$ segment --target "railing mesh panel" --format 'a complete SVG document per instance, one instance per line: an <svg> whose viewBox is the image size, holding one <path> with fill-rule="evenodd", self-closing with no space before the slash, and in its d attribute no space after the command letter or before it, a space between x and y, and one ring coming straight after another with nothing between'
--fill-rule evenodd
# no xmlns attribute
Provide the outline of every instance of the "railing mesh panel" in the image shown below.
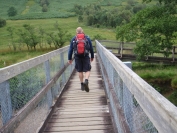
<svg viewBox="0 0 177 133"><path fill-rule="evenodd" d="M15 76L8 79L1 83L0 84L0 129L6 124L21 111L28 102L36 96L36 94L42 90L42 89L57 73L59 71L63 68L67 62L67 58L68 48L62 48L61 50L55 51L49 55L52 57L47 60L43 61L34 67L31 68L25 71L20 73ZM51 108L59 94L61 93L62 89L68 80L74 68L74 64L73 64L68 67L65 70L59 78L52 87L48 89L48 92L47 92L36 106L26 114L25 118L23 121L19 121L18 125L20 125L18 127L14 127L14 132L17 133L33 133L37 131L46 118ZM11 73L12 73L19 70L14 70L12 66ZM26 64L31 65L27 61ZM43 58L39 57L38 57L39 60Z"/></svg>
<svg viewBox="0 0 177 133"><path fill-rule="evenodd" d="M110 92L109 87L110 87L107 82L103 82L105 83L105 87L110 103L111 108L114 118L115 124L116 122L117 129L119 133L124 133L123 128L121 124L120 117L116 112L116 108L115 107L117 102L118 102L121 107L122 108L125 120L129 128L131 133L156 133L158 132L144 112L136 100L131 93L126 85L123 81L121 77L120 78L120 73L115 70L110 60L106 54L106 52L110 52L109 50L105 50L101 49L104 47L99 47L102 45L97 45L97 51L100 62L103 78L104 79L106 79L106 77L105 73L103 69L105 69L108 76L109 82L112 86L115 94L116 94L118 100L119 101L114 101L112 94ZM113 53L112 56L114 56Z"/></svg>

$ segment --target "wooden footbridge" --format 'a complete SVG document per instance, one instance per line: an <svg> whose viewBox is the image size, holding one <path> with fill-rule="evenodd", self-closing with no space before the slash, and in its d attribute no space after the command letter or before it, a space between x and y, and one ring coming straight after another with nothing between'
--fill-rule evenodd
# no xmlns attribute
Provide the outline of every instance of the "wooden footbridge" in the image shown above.
<svg viewBox="0 0 177 133"><path fill-rule="evenodd" d="M131 62L122 62L108 50L97 41L96 42L96 49L95 58L91 65L92 65L91 74L89 80L89 92L82 91L77 73L74 69L75 64L69 65L67 62L67 58L68 46L26 61L4 68L0 69L0 133L55 133L59 132L64 133L177 133L177 108L142 79L131 70Z"/></svg>
<svg viewBox="0 0 177 133"><path fill-rule="evenodd" d="M79 80L78 75L74 70L74 72L69 81L66 85L61 97L62 98L59 98L57 102L54 110L51 115L51 117L47 120L47 124L44 126L43 133L59 132L66 133L114 133L113 127L109 110L103 84L101 73L98 64L97 60L92 61L92 67L91 74L89 82L90 89L89 93L85 91L81 91L80 81Z"/></svg>

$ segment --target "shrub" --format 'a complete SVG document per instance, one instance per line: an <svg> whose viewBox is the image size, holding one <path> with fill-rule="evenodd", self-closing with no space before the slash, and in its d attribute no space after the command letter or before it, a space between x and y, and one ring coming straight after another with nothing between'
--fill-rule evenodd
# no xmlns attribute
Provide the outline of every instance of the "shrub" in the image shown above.
<svg viewBox="0 0 177 133"><path fill-rule="evenodd" d="M171 84L172 88L177 89L177 76L173 78L171 82Z"/></svg>
<svg viewBox="0 0 177 133"><path fill-rule="evenodd" d="M14 16L17 14L17 10L13 7L10 7L8 10L8 16L11 16L9 17Z"/></svg>
<svg viewBox="0 0 177 133"><path fill-rule="evenodd" d="M133 11L135 14L146 7L145 5L137 5L133 7Z"/></svg>
<svg viewBox="0 0 177 133"><path fill-rule="evenodd" d="M4 27L6 24L6 20L0 18L0 27Z"/></svg>
<svg viewBox="0 0 177 133"><path fill-rule="evenodd" d="M83 22L83 18L80 14L78 17L78 22Z"/></svg>
<svg viewBox="0 0 177 133"><path fill-rule="evenodd" d="M42 11L43 12L47 12L48 10L48 8L46 4L44 6L43 4Z"/></svg>
<svg viewBox="0 0 177 133"><path fill-rule="evenodd" d="M96 34L93 38L93 40L106 40L106 38L103 38L100 34Z"/></svg>
<svg viewBox="0 0 177 133"><path fill-rule="evenodd" d="M172 102L176 107L177 105L177 97L176 99L177 95L177 90L175 90L168 98L169 101Z"/></svg>

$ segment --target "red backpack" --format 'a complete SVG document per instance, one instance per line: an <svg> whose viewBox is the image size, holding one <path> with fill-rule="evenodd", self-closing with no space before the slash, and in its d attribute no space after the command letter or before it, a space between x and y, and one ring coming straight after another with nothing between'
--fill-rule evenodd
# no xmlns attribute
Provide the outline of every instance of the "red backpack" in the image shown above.
<svg viewBox="0 0 177 133"><path fill-rule="evenodd" d="M81 55L79 54L84 54L84 55L88 53L89 51L90 46L86 37L85 34L81 33L79 34L77 34L75 38L74 44L74 48L75 54Z"/></svg>

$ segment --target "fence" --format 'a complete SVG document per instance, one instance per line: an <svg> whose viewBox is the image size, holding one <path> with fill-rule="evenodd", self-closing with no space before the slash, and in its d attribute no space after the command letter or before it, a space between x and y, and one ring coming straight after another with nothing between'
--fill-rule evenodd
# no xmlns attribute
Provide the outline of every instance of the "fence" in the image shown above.
<svg viewBox="0 0 177 133"><path fill-rule="evenodd" d="M68 67L67 58L68 46L63 48L62 48L46 54L37 57L14 65L1 69L0 70L0 132L4 133L8 133L12 132L17 133L29 133L33 132L33 133L37 132L42 125L52 108L52 106L56 99L60 94L65 84L69 78L74 68L74 64Z"/></svg>
<svg viewBox="0 0 177 133"><path fill-rule="evenodd" d="M99 63L101 67L101 70L105 85L107 97L110 104L111 111L114 119L115 130L120 133L159 133L177 133L177 108L159 93L152 87L143 80L117 58L108 50L104 47L96 40L96 46Z"/></svg>
<svg viewBox="0 0 177 133"><path fill-rule="evenodd" d="M125 58L132 59L136 59L136 55L135 55L133 50L136 45L135 43L127 42L117 42L105 40L100 40L99 42L103 45L108 49L112 51L115 55L121 59L127 59ZM169 63L177 62L177 46L172 46L172 50L173 51L169 52L169 57L164 57L164 51L161 51L157 53L155 53L152 55L147 56L143 59L146 61L150 61L167 62L171 62Z"/></svg>

